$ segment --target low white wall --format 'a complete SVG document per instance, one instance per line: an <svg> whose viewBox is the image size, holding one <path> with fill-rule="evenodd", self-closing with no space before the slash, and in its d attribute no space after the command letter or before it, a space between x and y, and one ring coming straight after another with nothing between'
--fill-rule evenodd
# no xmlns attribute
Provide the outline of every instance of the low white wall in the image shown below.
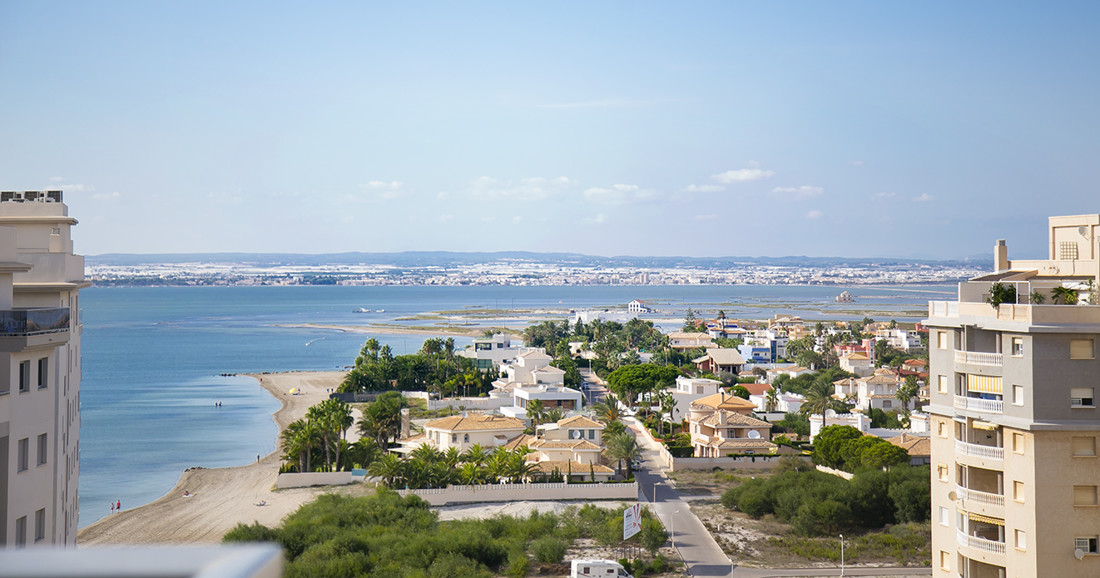
<svg viewBox="0 0 1100 578"><path fill-rule="evenodd" d="M776 454L769 454L743 457L690 457L680 458L669 456L669 471L688 470L708 470L716 467L724 469L743 469L760 470L773 468L778 463L778 459L783 456Z"/></svg>
<svg viewBox="0 0 1100 578"><path fill-rule="evenodd" d="M434 410L448 408L471 410L492 410L513 404L510 398L471 397L461 398L431 399L427 400L427 410Z"/></svg>
<svg viewBox="0 0 1100 578"><path fill-rule="evenodd" d="M634 500L638 499L638 483L613 483L581 484L549 483L532 483L530 484L494 484L467 486L455 485L440 489L397 490L401 496L415 495L435 506L457 503L498 502L526 500L610 500L621 499Z"/></svg>
<svg viewBox="0 0 1100 578"><path fill-rule="evenodd" d="M352 472L348 471L342 471L338 472L283 473L278 475L275 488L279 489L317 486L340 485L347 485L355 482Z"/></svg>
<svg viewBox="0 0 1100 578"><path fill-rule="evenodd" d="M820 465L817 465L816 468L819 471L840 477L850 481L853 478L854 474Z"/></svg>

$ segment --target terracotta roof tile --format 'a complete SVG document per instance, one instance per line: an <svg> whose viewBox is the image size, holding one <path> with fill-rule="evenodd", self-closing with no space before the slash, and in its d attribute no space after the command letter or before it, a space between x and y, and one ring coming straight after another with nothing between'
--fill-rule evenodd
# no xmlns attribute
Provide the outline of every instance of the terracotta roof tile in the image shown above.
<svg viewBox="0 0 1100 578"><path fill-rule="evenodd" d="M509 417L480 414L468 414L468 416L452 416L431 421L425 424L425 428L429 428L451 432L470 431L513 430L518 429L522 431L525 427L525 423L521 420Z"/></svg>

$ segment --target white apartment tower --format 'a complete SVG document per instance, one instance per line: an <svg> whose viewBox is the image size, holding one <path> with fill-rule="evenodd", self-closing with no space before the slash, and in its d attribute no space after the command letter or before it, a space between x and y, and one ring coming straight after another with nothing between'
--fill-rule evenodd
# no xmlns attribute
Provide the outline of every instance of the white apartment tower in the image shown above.
<svg viewBox="0 0 1100 578"><path fill-rule="evenodd" d="M79 461L78 457L81 332L78 311L78 290L85 286L83 257L73 254L70 229L77 221L69 217L60 191L0 192L0 466L0 547L19 548L37 545L76 545Z"/></svg>
<svg viewBox="0 0 1100 578"><path fill-rule="evenodd" d="M1095 403L1100 374L1097 346L1100 336L1100 215L1050 217L1048 259L1031 261L1009 260L1005 241L997 241L994 252L995 272L960 284L956 301L930 302L929 327L932 466L932 539L934 576L975 578L1100 577L1100 456L1100 410Z"/></svg>

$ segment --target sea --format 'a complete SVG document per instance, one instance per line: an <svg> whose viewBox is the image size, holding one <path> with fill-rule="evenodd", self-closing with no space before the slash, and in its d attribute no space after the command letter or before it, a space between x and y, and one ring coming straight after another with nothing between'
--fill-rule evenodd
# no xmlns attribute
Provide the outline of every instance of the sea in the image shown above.
<svg viewBox="0 0 1100 578"><path fill-rule="evenodd" d="M371 324L430 327L445 318L451 325L523 327L540 319L565 319L572 311L614 308L638 298L657 311L648 317L666 331L678 328L689 307L700 317L711 317L721 310L730 318L764 319L780 313L799 315L807 320L892 319L909 323L924 318L928 300L951 299L956 286L800 286L772 285L692 286L421 286L93 287L81 291L82 352L79 525L83 527L110 513L109 504L119 500L127 510L150 502L170 491L185 468L239 466L277 449L277 429L271 416L281 404L244 373L343 369L353 363L366 338L373 337L399 354L416 352L429 335L390 333L363 334L294 326L313 324L349 326ZM855 297L855 303L836 303L834 298L846 289ZM455 337L459 349L472 342L470 337Z"/></svg>

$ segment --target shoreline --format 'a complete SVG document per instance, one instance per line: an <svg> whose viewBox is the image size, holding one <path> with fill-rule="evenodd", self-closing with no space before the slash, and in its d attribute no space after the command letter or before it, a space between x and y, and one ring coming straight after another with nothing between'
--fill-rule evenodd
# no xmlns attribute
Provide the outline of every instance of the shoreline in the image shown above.
<svg viewBox="0 0 1100 578"><path fill-rule="evenodd" d="M224 534L240 523L250 524L256 522L269 526L278 525L285 516L330 488L301 488L273 491L281 462L281 450L277 449L253 463L225 468L189 468L182 473L174 487L156 500L136 508L109 515L79 530L77 537L78 547L93 546L147 544L219 544ZM282 403L272 415L280 436L288 425L304 416L309 407L327 398L326 389L338 387L345 374L342 370L322 372L302 372L243 374L256 379L258 385ZM287 395L295 387L302 391L300 395ZM262 500L267 503L263 507L255 505ZM184 490L192 494L184 497Z"/></svg>
<svg viewBox="0 0 1100 578"><path fill-rule="evenodd" d="M458 337L479 337L483 335L488 327L480 326L476 328L464 329L457 327L426 327L422 328L402 327L394 327L374 325L351 326L328 324L300 323L302 324L276 324L271 326L283 328L316 329L329 330L344 333L371 334L416 335L449 336ZM508 329L514 333L521 333L521 330Z"/></svg>

